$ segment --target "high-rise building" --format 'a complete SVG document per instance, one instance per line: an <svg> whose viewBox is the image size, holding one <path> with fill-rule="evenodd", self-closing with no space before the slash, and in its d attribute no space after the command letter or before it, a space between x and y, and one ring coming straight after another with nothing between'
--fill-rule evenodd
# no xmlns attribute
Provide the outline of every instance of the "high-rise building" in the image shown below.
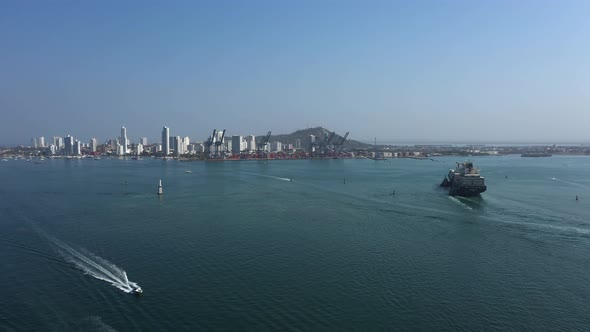
<svg viewBox="0 0 590 332"><path fill-rule="evenodd" d="M256 146L255 137L254 135L249 135L248 137L247 135L245 141L246 139L247 149L249 151L254 151L256 150Z"/></svg>
<svg viewBox="0 0 590 332"><path fill-rule="evenodd" d="M136 147L136 153L137 155L141 155L143 151L144 147L142 143L138 143Z"/></svg>
<svg viewBox="0 0 590 332"><path fill-rule="evenodd" d="M56 155L57 153L57 148L54 144L50 144L47 150L48 154L51 155Z"/></svg>
<svg viewBox="0 0 590 332"><path fill-rule="evenodd" d="M173 139L173 147L175 155L178 156L181 154L182 154L182 141L180 136L174 136Z"/></svg>
<svg viewBox="0 0 590 332"><path fill-rule="evenodd" d="M125 126L121 127L121 131L120 144L123 145L123 150L125 155L127 152L127 147L128 143L127 138L127 132Z"/></svg>
<svg viewBox="0 0 590 332"><path fill-rule="evenodd" d="M242 136L232 136L231 152L235 155L239 155L242 149Z"/></svg>
<svg viewBox="0 0 590 332"><path fill-rule="evenodd" d="M92 153L98 152L97 151L97 140L96 138L92 138L90 141L90 149Z"/></svg>
<svg viewBox="0 0 590 332"><path fill-rule="evenodd" d="M140 139L140 143L145 146L147 146L148 145L148 141L147 137L143 137Z"/></svg>
<svg viewBox="0 0 590 332"><path fill-rule="evenodd" d="M37 140L36 138L32 138L31 141L31 147L33 148L37 148L38 146Z"/></svg>
<svg viewBox="0 0 590 332"><path fill-rule="evenodd" d="M279 152L282 151L282 143L280 142L272 142L271 145L271 151Z"/></svg>
<svg viewBox="0 0 590 332"><path fill-rule="evenodd" d="M81 155L81 145L80 141L76 140L73 145L73 155Z"/></svg>
<svg viewBox="0 0 590 332"><path fill-rule="evenodd" d="M53 145L55 145L58 151L63 148L63 138L61 137L53 137Z"/></svg>
<svg viewBox="0 0 590 332"><path fill-rule="evenodd" d="M315 151L315 145L316 139L315 135L309 135L308 142L308 151L313 152Z"/></svg>
<svg viewBox="0 0 590 332"><path fill-rule="evenodd" d="M296 139L295 146L296 149L301 149L301 139Z"/></svg>
<svg viewBox="0 0 590 332"><path fill-rule="evenodd" d="M170 137L169 128L165 126L164 125L162 132L162 151L165 156L166 156L170 154Z"/></svg>
<svg viewBox="0 0 590 332"><path fill-rule="evenodd" d="M64 138L65 155L69 156L74 154L74 139L72 136L68 135Z"/></svg>
<svg viewBox="0 0 590 332"><path fill-rule="evenodd" d="M43 148L45 147L45 144L44 137L39 137L38 142L38 147Z"/></svg>

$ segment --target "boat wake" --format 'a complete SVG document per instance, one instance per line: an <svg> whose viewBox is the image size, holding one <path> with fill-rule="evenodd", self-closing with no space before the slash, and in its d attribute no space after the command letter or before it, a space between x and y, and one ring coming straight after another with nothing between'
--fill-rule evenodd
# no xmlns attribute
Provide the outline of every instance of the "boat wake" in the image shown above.
<svg viewBox="0 0 590 332"><path fill-rule="evenodd" d="M292 181L292 179L288 178L279 177L268 175L253 173L246 173L244 174L248 174L256 176L270 178L283 181Z"/></svg>
<svg viewBox="0 0 590 332"><path fill-rule="evenodd" d="M114 264L103 258L91 253L84 249L77 250L54 237L40 230L36 230L43 236L48 239L55 249L63 258L67 262L73 265L78 269L95 278L109 283L113 286L127 293L132 293L134 289L139 287L137 283L129 281L126 272Z"/></svg>
<svg viewBox="0 0 590 332"><path fill-rule="evenodd" d="M448 196L449 198L450 199L463 207L469 210L474 210L471 207L464 203L460 200L457 198L452 196Z"/></svg>
<svg viewBox="0 0 590 332"><path fill-rule="evenodd" d="M587 189L587 187L581 184L575 182L563 180L554 177L550 178L555 181L561 182L567 184L568 184L582 188Z"/></svg>

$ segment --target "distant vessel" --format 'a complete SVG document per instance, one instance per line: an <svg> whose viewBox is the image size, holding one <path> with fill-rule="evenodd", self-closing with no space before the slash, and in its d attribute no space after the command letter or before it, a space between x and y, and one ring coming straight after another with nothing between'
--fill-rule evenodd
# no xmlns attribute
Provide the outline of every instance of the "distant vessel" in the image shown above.
<svg viewBox="0 0 590 332"><path fill-rule="evenodd" d="M143 289L142 291L141 287L137 286L133 288L132 289L130 293L135 295L139 295L143 293Z"/></svg>
<svg viewBox="0 0 590 332"><path fill-rule="evenodd" d="M520 157L550 157L553 155L546 153L525 153L520 155L522 156Z"/></svg>
<svg viewBox="0 0 590 332"><path fill-rule="evenodd" d="M159 195L163 195L163 191L162 182L160 178L159 183L157 194Z"/></svg>
<svg viewBox="0 0 590 332"><path fill-rule="evenodd" d="M449 195L456 196L470 197L477 196L481 193L485 192L487 188L485 185L484 178L479 174L479 170L473 167L473 162L466 162L464 163L457 163L456 169L451 169L448 174L443 180L441 184L441 187L449 188Z"/></svg>
<svg viewBox="0 0 590 332"><path fill-rule="evenodd" d="M192 173L192 171L190 170L186 170L185 173Z"/></svg>

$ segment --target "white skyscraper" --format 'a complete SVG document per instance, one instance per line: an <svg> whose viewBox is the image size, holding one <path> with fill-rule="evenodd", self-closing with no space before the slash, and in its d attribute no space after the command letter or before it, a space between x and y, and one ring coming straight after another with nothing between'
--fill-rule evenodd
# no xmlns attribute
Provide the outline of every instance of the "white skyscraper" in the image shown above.
<svg viewBox="0 0 590 332"><path fill-rule="evenodd" d="M148 145L148 141L147 137L143 137L140 139L140 143L145 146Z"/></svg>
<svg viewBox="0 0 590 332"><path fill-rule="evenodd" d="M38 146L37 140L36 138L32 138L31 141L31 147L33 148L37 148Z"/></svg>
<svg viewBox="0 0 590 332"><path fill-rule="evenodd" d="M97 150L97 140L96 138L92 138L90 141L90 149L92 153L95 153Z"/></svg>
<svg viewBox="0 0 590 332"><path fill-rule="evenodd" d="M137 155L141 155L141 154L143 151L144 147L142 143L138 143L137 146L136 153Z"/></svg>
<svg viewBox="0 0 590 332"><path fill-rule="evenodd" d="M251 151L255 151L256 150L256 146L255 137L254 135L248 135L250 136L246 136L246 138L247 150Z"/></svg>
<svg viewBox="0 0 590 332"><path fill-rule="evenodd" d="M39 137L38 142L38 147L43 148L45 147L45 144L44 137Z"/></svg>
<svg viewBox="0 0 590 332"><path fill-rule="evenodd" d="M49 146L47 151L48 151L50 155L56 155L57 153L57 149L56 145L52 144L49 145L51 146Z"/></svg>
<svg viewBox="0 0 590 332"><path fill-rule="evenodd" d="M162 151L165 157L166 156L170 154L170 135L169 128L165 126L164 125L162 132Z"/></svg>
<svg viewBox="0 0 590 332"><path fill-rule="evenodd" d="M121 127L121 131L120 144L123 145L123 150L125 155L127 152L127 143L128 145L127 136L127 132L125 127Z"/></svg>
<svg viewBox="0 0 590 332"><path fill-rule="evenodd" d="M282 143L280 142L272 142L271 145L271 151L275 151L278 152L282 151Z"/></svg>

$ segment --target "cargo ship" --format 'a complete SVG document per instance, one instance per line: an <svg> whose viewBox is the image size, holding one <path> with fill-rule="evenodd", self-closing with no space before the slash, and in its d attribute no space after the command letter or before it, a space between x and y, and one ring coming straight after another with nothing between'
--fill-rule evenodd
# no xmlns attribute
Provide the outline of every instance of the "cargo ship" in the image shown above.
<svg viewBox="0 0 590 332"><path fill-rule="evenodd" d="M457 163L456 169L451 169L440 185L442 187L449 188L449 195L454 196L472 197L477 196L486 191L487 188L483 177L479 174L479 170L474 167L472 162L467 162L463 163Z"/></svg>
<svg viewBox="0 0 590 332"><path fill-rule="evenodd" d="M520 156L522 157L551 157L552 155L548 153L525 153Z"/></svg>

